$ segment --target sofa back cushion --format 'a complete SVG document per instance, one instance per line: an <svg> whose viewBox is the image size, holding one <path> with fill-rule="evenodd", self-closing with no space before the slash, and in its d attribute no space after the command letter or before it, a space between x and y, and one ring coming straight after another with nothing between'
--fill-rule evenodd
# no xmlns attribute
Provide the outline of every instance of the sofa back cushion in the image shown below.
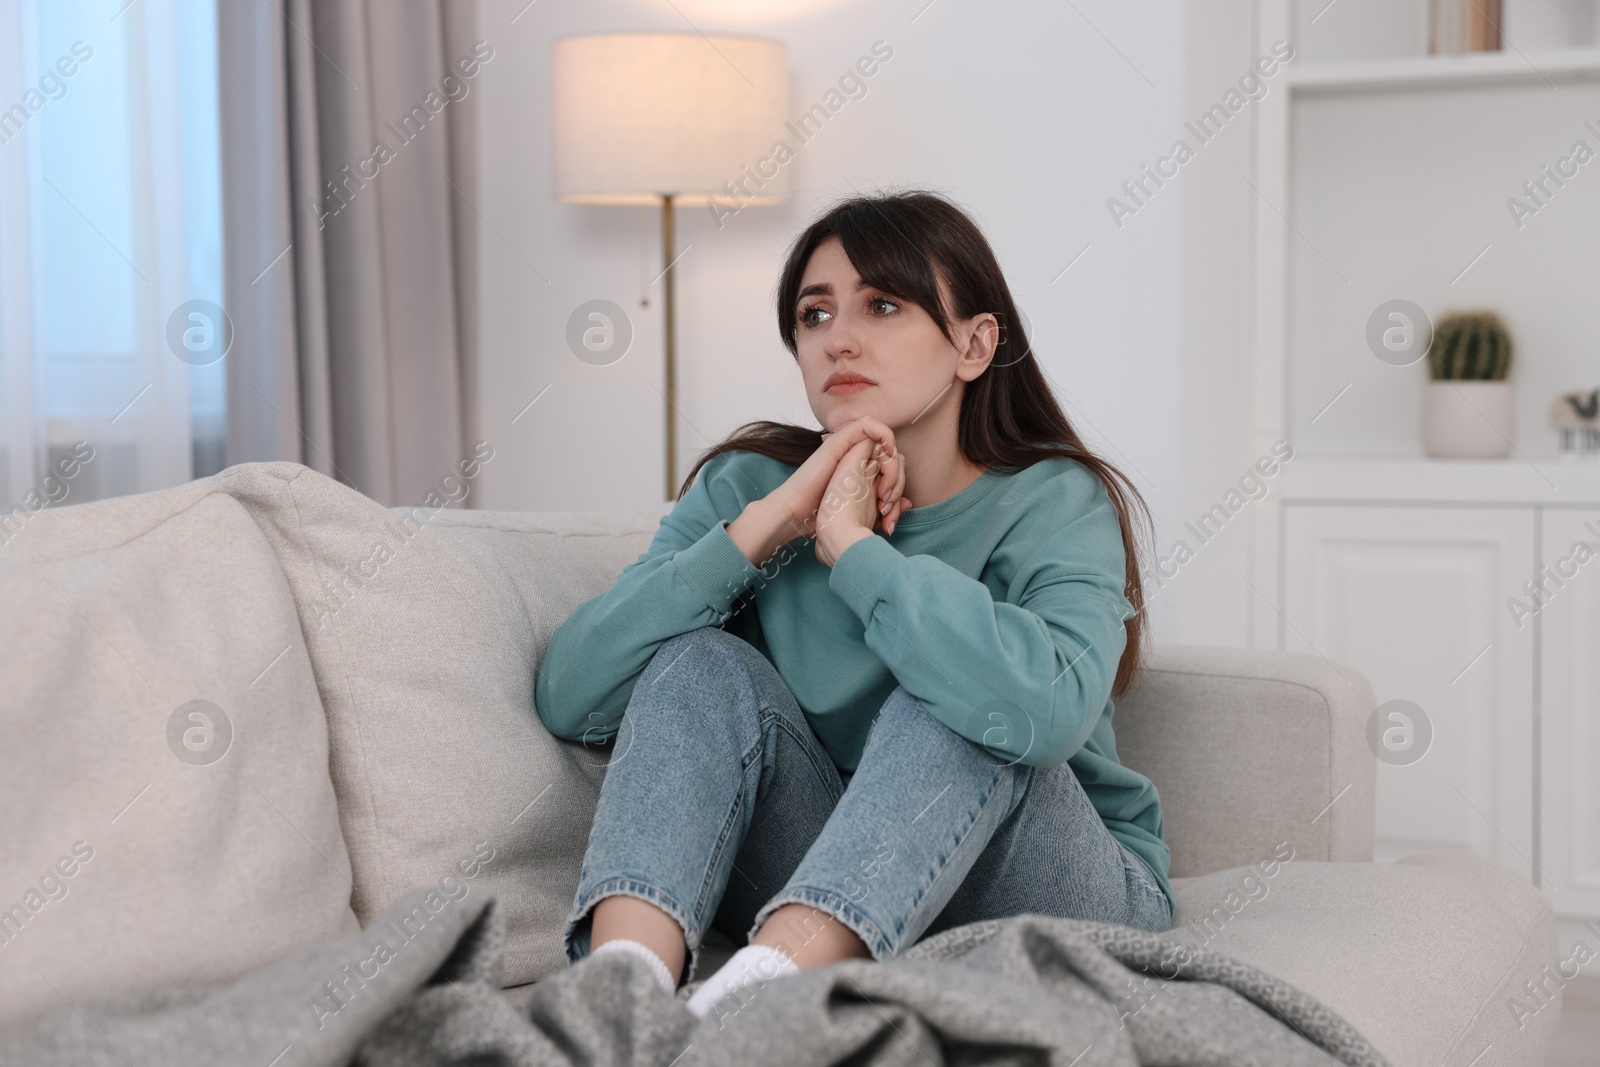
<svg viewBox="0 0 1600 1067"><path fill-rule="evenodd" d="M294 600L272 549L244 507L205 480L163 491L37 512L0 540L0 598L7 625L0 651L0 955L0 1029L43 1008L82 996L224 982L308 946L357 932L350 900L351 871L328 769L328 735Z"/></svg>
<svg viewBox="0 0 1600 1067"><path fill-rule="evenodd" d="M1359 673L1316 656L1269 650L1170 645L1155 647L1131 691L1115 706L1114 724L1120 760L1152 779L1160 796L1173 877L1189 877L1256 863L1273 855L1282 842L1294 847L1296 856L1311 860L1364 862L1372 859L1376 760L1366 741L1366 723L1375 705L1370 685Z"/></svg>
<svg viewBox="0 0 1600 1067"><path fill-rule="evenodd" d="M665 507L634 513L510 513L427 507L387 509L356 491L295 463L256 463L231 467L216 479L251 511L277 553L295 598L326 713L340 816L355 875L353 906L364 925L409 890L454 877L494 892L504 909L507 926L504 984L520 985L567 966L560 938L573 899L605 766L606 752L554 738L538 719L533 702L534 672L554 631L577 604L603 591L648 547Z"/></svg>

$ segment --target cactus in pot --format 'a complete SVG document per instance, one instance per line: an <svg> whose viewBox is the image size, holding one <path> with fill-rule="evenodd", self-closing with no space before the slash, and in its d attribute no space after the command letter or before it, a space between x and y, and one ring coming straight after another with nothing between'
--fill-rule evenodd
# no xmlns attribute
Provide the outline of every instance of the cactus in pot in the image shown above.
<svg viewBox="0 0 1600 1067"><path fill-rule="evenodd" d="M1495 311L1454 311L1442 317L1434 329L1427 357L1432 380L1504 381L1509 377L1513 358L1513 344L1508 330Z"/></svg>
<svg viewBox="0 0 1600 1067"><path fill-rule="evenodd" d="M1426 453L1439 458L1499 458L1508 455L1512 448L1513 412L1509 378L1513 362L1514 346L1509 332L1499 315L1487 309L1456 311L1444 315L1435 326L1427 354L1430 376L1424 403L1423 435Z"/></svg>

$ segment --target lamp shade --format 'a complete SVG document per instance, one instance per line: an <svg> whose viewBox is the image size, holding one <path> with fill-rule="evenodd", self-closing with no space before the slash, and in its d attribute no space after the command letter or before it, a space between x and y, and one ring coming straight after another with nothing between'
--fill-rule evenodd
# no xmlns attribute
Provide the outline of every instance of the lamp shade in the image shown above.
<svg viewBox="0 0 1600 1067"><path fill-rule="evenodd" d="M784 125L787 102L787 48L782 42L755 37L663 32L597 34L568 37L555 41L553 68L553 155L555 195L561 201L604 204L652 204L668 193L680 204L693 205L733 196L725 185L743 179L742 168L770 155ZM752 181L738 194L743 203L778 203L778 184L768 177L760 188Z"/></svg>

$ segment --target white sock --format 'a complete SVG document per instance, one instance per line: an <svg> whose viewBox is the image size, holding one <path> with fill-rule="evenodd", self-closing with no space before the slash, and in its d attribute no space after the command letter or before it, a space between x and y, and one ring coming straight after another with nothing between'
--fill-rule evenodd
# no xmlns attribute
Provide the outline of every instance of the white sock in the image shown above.
<svg viewBox="0 0 1600 1067"><path fill-rule="evenodd" d="M707 979L686 1002L687 1008L702 1019L709 1016L714 1006L726 996L736 993L737 999L730 1001L725 1015L738 1010L769 981L780 976L797 974L801 971L790 958L777 948L765 945L751 944L738 949L725 965Z"/></svg>
<svg viewBox="0 0 1600 1067"><path fill-rule="evenodd" d="M676 989L676 983L664 961L649 947L637 941L628 939L610 939L591 951L590 956L597 956L609 952L622 952L643 960L668 994L673 994Z"/></svg>

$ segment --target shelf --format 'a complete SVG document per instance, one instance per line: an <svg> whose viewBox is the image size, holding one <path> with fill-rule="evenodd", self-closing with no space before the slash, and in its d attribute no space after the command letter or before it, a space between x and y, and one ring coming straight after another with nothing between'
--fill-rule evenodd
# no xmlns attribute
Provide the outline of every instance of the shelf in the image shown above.
<svg viewBox="0 0 1600 1067"><path fill-rule="evenodd" d="M1295 96L1322 95L1399 88L1431 89L1440 87L1545 84L1600 79L1600 48L1571 48L1542 50L1475 53L1347 62L1298 64L1286 68L1288 86Z"/></svg>
<svg viewBox="0 0 1600 1067"><path fill-rule="evenodd" d="M1544 456L1525 460L1514 456L1501 460L1366 459L1318 460L1298 457L1282 467L1274 490L1283 500L1298 503L1349 503L1361 501L1388 504L1452 504L1466 506L1523 506L1600 507L1600 460L1563 460Z"/></svg>

